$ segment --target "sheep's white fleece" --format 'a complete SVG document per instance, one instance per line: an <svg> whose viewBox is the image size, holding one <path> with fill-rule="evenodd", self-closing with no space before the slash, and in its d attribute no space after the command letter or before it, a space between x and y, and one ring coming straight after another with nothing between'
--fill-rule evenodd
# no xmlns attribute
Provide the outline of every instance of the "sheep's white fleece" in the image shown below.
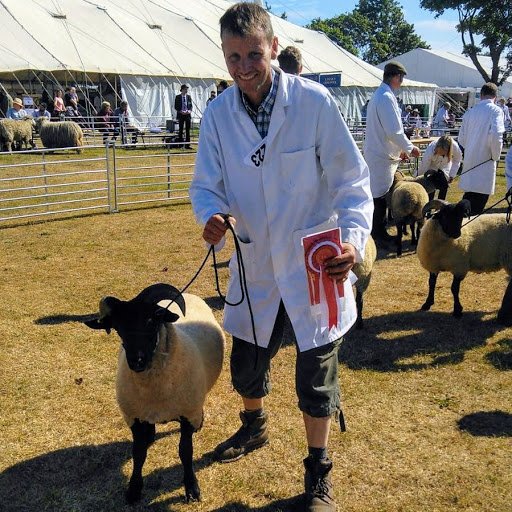
<svg viewBox="0 0 512 512"><path fill-rule="evenodd" d="M463 227L461 236L457 239L450 238L444 232L435 218L427 220L422 230L417 249L417 254L421 265L428 271L432 273L447 271L458 277L463 277L470 271L477 273L497 271L503 269L512 276L512 224L507 224L504 214L486 214L480 216L468 225Z"/></svg>
<svg viewBox="0 0 512 512"><path fill-rule="evenodd" d="M186 314L184 318L176 304L171 305L170 310L180 315L180 319L174 323L164 324L159 331L160 340L155 352L152 368L138 374L128 367L124 349L121 347L119 355L116 389L118 403L126 423L131 427L136 418L151 423L161 423L185 417L197 431L201 427L203 419L203 406L207 392L212 388L222 369L225 342L224 335L209 306L200 298L191 294L183 294L186 305ZM162 301L158 304L165 307L170 301Z"/></svg>

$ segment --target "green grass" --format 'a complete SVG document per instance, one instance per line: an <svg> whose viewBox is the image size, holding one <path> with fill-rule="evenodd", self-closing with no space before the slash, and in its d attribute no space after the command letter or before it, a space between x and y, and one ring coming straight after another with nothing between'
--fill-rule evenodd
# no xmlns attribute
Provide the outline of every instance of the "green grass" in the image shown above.
<svg viewBox="0 0 512 512"><path fill-rule="evenodd" d="M229 382L229 340L223 374L207 400L204 428L195 436L195 461L204 499L200 504L185 505L177 446L176 423L158 427L159 437L150 449L144 469L145 487L142 503L131 508L124 505L123 493L131 468L131 437L116 405L114 387L119 338L86 328L81 321L97 311L98 299L109 294L128 300L149 284L163 281L182 288L194 274L206 252L188 202L111 214L79 216L48 222L27 223L0 228L0 269L2 288L0 299L0 394L3 403L0 418L0 509L7 512L216 511L299 511L306 444L294 389L295 348L287 344L273 361L273 390L267 401L272 444L233 464L215 464L207 454L238 427L239 402ZM365 299L365 329L350 332L341 348L339 376L348 431L341 434L333 425L329 450L334 463L335 492L340 509L350 512L508 512L512 501L512 474L510 470L512 330L494 322L506 284L505 272L468 276L461 285L461 300L465 311L462 319L452 318L451 275L440 275L435 304L430 312L418 311L427 293L427 276L406 241L401 259L381 251ZM218 305L211 265L207 266L189 290ZM505 195L504 177L500 168L497 191L490 204ZM461 192L452 184L448 199L460 199ZM226 287L227 268L221 268L222 289ZM231 242L218 259L226 260ZM222 309L215 309L216 318L222 319Z"/></svg>

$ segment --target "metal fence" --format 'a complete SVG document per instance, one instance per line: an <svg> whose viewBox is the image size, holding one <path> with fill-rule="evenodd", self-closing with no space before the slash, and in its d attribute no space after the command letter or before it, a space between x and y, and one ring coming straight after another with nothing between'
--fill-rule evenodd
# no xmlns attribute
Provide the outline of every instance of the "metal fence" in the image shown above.
<svg viewBox="0 0 512 512"><path fill-rule="evenodd" d="M0 155L0 223L5 224L23 219L39 219L88 212L114 212L139 206L182 200L188 200L188 190L192 177L196 151L179 149L175 145L155 142L131 146L129 150L112 144L83 147L80 155L76 154L73 147L56 150L46 150L22 151Z"/></svg>

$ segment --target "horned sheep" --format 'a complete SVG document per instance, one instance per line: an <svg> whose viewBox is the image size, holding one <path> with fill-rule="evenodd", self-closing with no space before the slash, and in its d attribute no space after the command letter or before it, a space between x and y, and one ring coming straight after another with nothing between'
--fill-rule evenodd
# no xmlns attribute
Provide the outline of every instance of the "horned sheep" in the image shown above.
<svg viewBox="0 0 512 512"><path fill-rule="evenodd" d="M200 489L193 467L193 449L192 434L201 428L203 421L203 408L206 396L218 378L222 367L225 341L223 332L207 304L199 297L189 294L182 294L174 287L164 284L156 284L147 288L130 301L123 301L111 296L101 299L99 318L85 323L95 329L116 330L122 341L118 361L116 388L117 401L125 421L131 429L133 437L133 469L126 495L127 502L134 503L141 498L143 485L142 470L148 448L155 438L155 424L178 420L180 424L179 456L184 470L184 484L187 501L200 499Z"/></svg>
<svg viewBox="0 0 512 512"><path fill-rule="evenodd" d="M68 121L50 122L46 117L41 117L36 120L36 125L41 138L42 143L44 147L52 149L57 148L76 148L77 153L80 153L83 145L83 131L79 124L73 121Z"/></svg>
<svg viewBox="0 0 512 512"><path fill-rule="evenodd" d="M31 117L27 117L21 120L15 119L4 119L0 120L0 149L11 152L15 143L18 149L22 149L23 144L27 150L29 145L33 149L35 148L35 144L33 140L33 131L34 122Z"/></svg>
<svg viewBox="0 0 512 512"><path fill-rule="evenodd" d="M424 206L424 213L428 214L431 210L437 210L431 218L427 220L421 233L417 249L417 254L421 265L430 272L428 297L420 309L428 311L434 303L434 294L438 273L445 270L453 274L451 289L454 300L453 316L461 317L463 309L459 299L460 284L469 271L479 273L497 271L503 269L512 277L512 224L507 223L506 214L486 214L475 217L466 225L462 226L462 220L470 215L470 203L464 199L455 204L451 204L444 200L434 199ZM512 326L512 281L509 282L497 318L500 323Z"/></svg>

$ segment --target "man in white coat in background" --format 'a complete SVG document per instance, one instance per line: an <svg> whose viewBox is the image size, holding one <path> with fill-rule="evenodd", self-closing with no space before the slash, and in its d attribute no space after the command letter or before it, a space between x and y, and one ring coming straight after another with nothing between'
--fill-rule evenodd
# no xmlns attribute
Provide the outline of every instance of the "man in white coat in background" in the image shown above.
<svg viewBox="0 0 512 512"><path fill-rule="evenodd" d="M495 192L496 164L500 159L505 129L503 112L495 103L498 91L497 85L491 83L487 83L482 86L480 94L480 101L464 114L458 137L458 143L464 150L463 168L459 181L459 188L464 191L463 199L467 199L471 205L471 215L476 215L483 212L489 196Z"/></svg>
<svg viewBox="0 0 512 512"><path fill-rule="evenodd" d="M371 227L372 205L367 167L327 88L312 81L287 74L270 64L277 57L278 45L268 13L259 5L247 2L232 5L220 19L223 54L234 84L210 104L203 117L194 176L190 191L195 216L204 227L203 236L207 243L215 245L222 241L226 231L226 215L230 213L229 221L236 229L242 252L256 335L254 339L247 301L236 307L225 304L224 328L234 336L231 357L231 380L243 403L240 429L215 449L214 456L219 462L231 462L268 443L267 414L264 408L264 397L270 392L270 361L281 345L285 314L289 316L297 340L296 389L305 427L309 453L305 460L305 511L336 511L331 474L332 464L327 452L331 416L340 412L337 353L341 338L355 321L356 309L348 273L356 261L361 260ZM344 297L336 302L339 314L336 325L329 327L322 324L311 308L302 239L306 235L340 227L343 251L325 262L328 283L343 286ZM227 297L231 303L240 299L240 280L234 255L230 263L230 280Z"/></svg>
<svg viewBox="0 0 512 512"><path fill-rule="evenodd" d="M370 100L367 109L367 120L363 154L369 168L371 188L374 204L372 235L377 244L389 242L393 240L386 230L386 193L390 190L393 180L394 174L398 167L401 155L405 153L414 157L419 157L420 151L405 135L401 118L401 114L396 97L396 93L399 89L406 74L406 70L401 63L391 61L385 65L383 77L383 81Z"/></svg>

